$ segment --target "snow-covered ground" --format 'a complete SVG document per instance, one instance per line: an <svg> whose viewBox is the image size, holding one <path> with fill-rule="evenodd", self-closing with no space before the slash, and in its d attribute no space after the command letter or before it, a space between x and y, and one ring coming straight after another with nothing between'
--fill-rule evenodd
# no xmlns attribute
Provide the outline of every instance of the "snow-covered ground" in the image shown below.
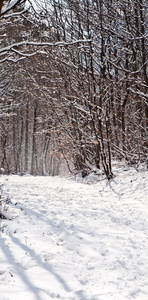
<svg viewBox="0 0 148 300"><path fill-rule="evenodd" d="M55 177L11 176L0 176L0 183L5 182L2 195L11 197L12 204L7 205L7 213L13 220L0 220L1 229L0 236L0 300L48 300L52 299L75 300L148 300L148 172L140 170L137 172L134 168L128 169L119 168L115 171L116 177L108 182L96 176L97 180L91 175L81 183L79 179Z"/></svg>

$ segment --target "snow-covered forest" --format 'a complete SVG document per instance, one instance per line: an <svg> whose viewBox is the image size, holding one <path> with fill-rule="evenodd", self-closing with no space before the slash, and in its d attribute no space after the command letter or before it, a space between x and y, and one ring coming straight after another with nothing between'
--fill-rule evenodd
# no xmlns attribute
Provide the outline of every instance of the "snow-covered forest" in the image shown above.
<svg viewBox="0 0 148 300"><path fill-rule="evenodd" d="M8 0L0 0L0 300L50 300L54 299L69 300L148 300L148 131L148 0Z"/></svg>
<svg viewBox="0 0 148 300"><path fill-rule="evenodd" d="M73 1L62 0L26 1L3 1L0 25L0 160L0 166L5 174L11 174L28 173L34 175L58 175L64 168L73 173L80 172L84 175L89 173L94 168L101 168L108 178L112 178L112 159L121 159L130 164L138 164L147 160L148 96L147 54L148 46L148 9L148 4L146 0L89 0Z"/></svg>

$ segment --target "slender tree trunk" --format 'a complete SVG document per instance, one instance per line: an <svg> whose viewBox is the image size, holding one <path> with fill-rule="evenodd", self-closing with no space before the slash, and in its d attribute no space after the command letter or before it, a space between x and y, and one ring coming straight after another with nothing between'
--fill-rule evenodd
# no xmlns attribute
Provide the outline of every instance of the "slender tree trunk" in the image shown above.
<svg viewBox="0 0 148 300"><path fill-rule="evenodd" d="M29 131L28 133L29 129L29 100L27 100L26 108L25 123L25 165L24 170L25 168L25 172L28 172L28 155L29 139Z"/></svg>
<svg viewBox="0 0 148 300"><path fill-rule="evenodd" d="M36 137L37 121L37 103L35 100L34 105L34 109L33 124L32 140L32 151L31 166L31 172L32 176L34 173L36 176L37 172L37 156L36 141Z"/></svg>

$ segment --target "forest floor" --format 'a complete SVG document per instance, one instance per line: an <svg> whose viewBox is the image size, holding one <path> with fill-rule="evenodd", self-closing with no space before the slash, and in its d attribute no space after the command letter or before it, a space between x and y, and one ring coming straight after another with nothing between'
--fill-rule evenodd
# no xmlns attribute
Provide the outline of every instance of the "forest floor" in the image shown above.
<svg viewBox="0 0 148 300"><path fill-rule="evenodd" d="M148 300L148 172L141 169L137 172L134 168L114 167L115 178L108 181L99 176L91 175L83 180L79 178L56 177L22 176L13 175L0 177L0 183L3 183L3 198L8 197L12 201L3 208L3 213L12 220L0 220L0 300L48 300L52 299L73 300Z"/></svg>

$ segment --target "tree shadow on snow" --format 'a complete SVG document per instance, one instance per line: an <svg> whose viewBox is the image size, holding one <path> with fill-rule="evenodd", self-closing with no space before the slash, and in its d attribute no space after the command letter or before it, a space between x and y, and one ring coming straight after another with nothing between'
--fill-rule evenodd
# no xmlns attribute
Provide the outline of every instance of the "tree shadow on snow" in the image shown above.
<svg viewBox="0 0 148 300"><path fill-rule="evenodd" d="M106 186L109 186L110 188L110 190L113 190L111 191L119 197L119 200L122 195L121 193L117 192L115 188L114 188L112 183L114 183L115 186L115 183L117 187L118 183L112 178L112 180L107 181Z"/></svg>
<svg viewBox="0 0 148 300"><path fill-rule="evenodd" d="M25 273L22 266L21 271L18 265L18 263L15 259L10 248L6 245L5 244L5 239L1 237L0 239L1 247L2 250L7 260L13 267L13 268L18 275L27 287L34 295L36 300L42 300L42 296L39 294L42 292L46 293L49 296L48 290L47 292L46 289L39 288L32 283L29 279ZM21 242L17 237L11 236L10 237L12 240L12 242L21 248L26 252L28 253L33 260L37 262L37 266L38 266L49 272L52 276L56 278L59 283L64 289L67 293L71 292L71 289L70 288L60 275L55 272L53 268L50 264L46 262L46 263L43 262L38 254L36 254L34 250L30 248L26 245ZM55 292L56 290L56 285L55 287Z"/></svg>
<svg viewBox="0 0 148 300"><path fill-rule="evenodd" d="M23 269L22 268L20 272L18 269L17 262L16 262L14 257L10 249L5 244L5 239L1 237L0 240L1 244L1 248L7 260L13 267L18 275L30 291L32 291L35 296L37 300L42 300L40 296L40 293L41 289L34 286L31 282L27 277ZM13 276L13 274L10 275Z"/></svg>

